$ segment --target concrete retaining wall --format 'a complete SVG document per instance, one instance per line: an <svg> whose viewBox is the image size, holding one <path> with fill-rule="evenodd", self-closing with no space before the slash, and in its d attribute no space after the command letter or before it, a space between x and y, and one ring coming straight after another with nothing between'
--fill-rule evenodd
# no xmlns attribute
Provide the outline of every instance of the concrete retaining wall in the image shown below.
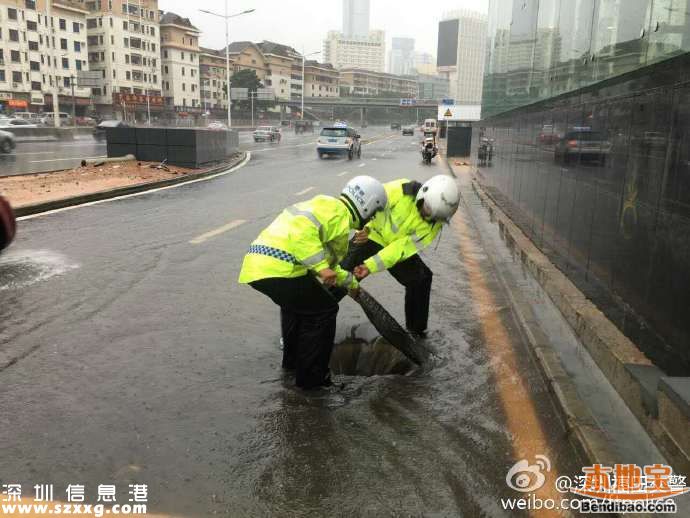
<svg viewBox="0 0 690 518"><path fill-rule="evenodd" d="M222 161L237 151L239 147L239 135L235 130L223 131L187 128L107 128L107 153L109 157L123 156L131 153L139 160L159 162L167 161L168 164L186 167L199 167L205 164Z"/></svg>

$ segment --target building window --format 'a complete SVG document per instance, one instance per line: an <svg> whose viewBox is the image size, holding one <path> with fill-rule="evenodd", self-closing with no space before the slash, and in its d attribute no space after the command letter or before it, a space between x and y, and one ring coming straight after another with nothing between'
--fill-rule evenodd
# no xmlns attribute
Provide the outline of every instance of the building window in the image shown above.
<svg viewBox="0 0 690 518"><path fill-rule="evenodd" d="M41 82L33 81L31 83L31 89L34 91L40 91L41 89Z"/></svg>
<svg viewBox="0 0 690 518"><path fill-rule="evenodd" d="M39 62L35 61L30 61L30 70L33 71L40 71L40 66Z"/></svg>
<svg viewBox="0 0 690 518"><path fill-rule="evenodd" d="M73 33L79 33L80 31L80 24L77 22L73 22Z"/></svg>
<svg viewBox="0 0 690 518"><path fill-rule="evenodd" d="M67 50L68 46L68 40L66 39L60 39L60 48L63 50Z"/></svg>
<svg viewBox="0 0 690 518"><path fill-rule="evenodd" d="M81 52L81 42L75 41L74 44L74 51L78 53Z"/></svg>
<svg viewBox="0 0 690 518"><path fill-rule="evenodd" d="M10 41L18 42L19 40L19 33L17 30L11 29L9 31L9 37Z"/></svg>
<svg viewBox="0 0 690 518"><path fill-rule="evenodd" d="M37 23L33 21L27 20L26 22L26 26L28 31L37 31Z"/></svg>
<svg viewBox="0 0 690 518"><path fill-rule="evenodd" d="M20 63L21 61L20 52L15 50L11 50L10 53L11 61L16 63Z"/></svg>
<svg viewBox="0 0 690 518"><path fill-rule="evenodd" d="M64 19L59 19L59 29L62 30L66 30L66 20Z"/></svg>
<svg viewBox="0 0 690 518"><path fill-rule="evenodd" d="M6 80L5 70L0 69L0 82L5 82Z"/></svg>
<svg viewBox="0 0 690 518"><path fill-rule="evenodd" d="M17 20L17 10L13 8L8 8L8 19L15 20Z"/></svg>
<svg viewBox="0 0 690 518"><path fill-rule="evenodd" d="M82 61L80 60L76 60L75 62L76 70L82 70Z"/></svg>
<svg viewBox="0 0 690 518"><path fill-rule="evenodd" d="M34 41L30 41L28 42L29 48L29 50L33 51L37 51L39 50L39 46L38 42Z"/></svg>
<svg viewBox="0 0 690 518"><path fill-rule="evenodd" d="M63 80L63 84L65 88L69 88L71 85L70 77L64 77Z"/></svg>
<svg viewBox="0 0 690 518"><path fill-rule="evenodd" d="M37 9L36 8L36 5L35 0L25 0L25 5L26 9L33 10Z"/></svg>
<svg viewBox="0 0 690 518"><path fill-rule="evenodd" d="M12 74L12 79L13 83L22 83L23 81L21 72L13 71Z"/></svg>
<svg viewBox="0 0 690 518"><path fill-rule="evenodd" d="M69 62L68 58L62 58L62 68L64 69L68 69L69 67Z"/></svg>

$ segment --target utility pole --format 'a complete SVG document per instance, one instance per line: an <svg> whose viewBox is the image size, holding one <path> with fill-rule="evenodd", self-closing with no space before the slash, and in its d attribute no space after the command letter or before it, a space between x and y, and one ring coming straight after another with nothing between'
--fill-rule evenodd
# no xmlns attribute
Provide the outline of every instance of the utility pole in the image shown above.
<svg viewBox="0 0 690 518"><path fill-rule="evenodd" d="M76 125L76 111L75 90L75 76L71 74L70 79L71 86L72 104L72 122L75 127Z"/></svg>
<svg viewBox="0 0 690 518"><path fill-rule="evenodd" d="M52 87L53 121L55 127L60 128L59 106L58 91L57 77L55 74L56 63L55 58L55 51L54 46L55 42L54 33L55 35L54 25L54 21L52 17L52 0L46 0L46 7L47 11L46 14L47 24L49 35L47 36L50 50L48 56L49 62L52 58ZM51 79L49 75L49 80Z"/></svg>

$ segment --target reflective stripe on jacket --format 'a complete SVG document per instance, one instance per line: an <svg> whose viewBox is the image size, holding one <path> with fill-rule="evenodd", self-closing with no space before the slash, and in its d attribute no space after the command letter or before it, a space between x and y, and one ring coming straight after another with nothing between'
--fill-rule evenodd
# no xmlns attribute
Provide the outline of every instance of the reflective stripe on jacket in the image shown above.
<svg viewBox="0 0 690 518"><path fill-rule="evenodd" d="M416 196L403 193L403 185L411 181L405 179L400 179L384 184L388 198L388 204L385 210L378 213L367 225L369 232L369 239L384 247L381 251L364 262L368 269L373 273L385 270L413 256L432 243L442 228L442 224L438 222L432 223L423 219L416 206Z"/></svg>
<svg viewBox="0 0 690 518"><path fill-rule="evenodd" d="M338 264L344 257L347 251L349 234L354 225L353 219L345 204L341 200L328 196L320 195L308 201L297 204L287 208L264 230L252 244L252 252L245 255L239 278L239 283L247 283L266 278L292 278L306 275L310 270L316 273L326 268L331 268L337 273L337 285L349 288L357 288L357 282L351 273L342 269Z"/></svg>

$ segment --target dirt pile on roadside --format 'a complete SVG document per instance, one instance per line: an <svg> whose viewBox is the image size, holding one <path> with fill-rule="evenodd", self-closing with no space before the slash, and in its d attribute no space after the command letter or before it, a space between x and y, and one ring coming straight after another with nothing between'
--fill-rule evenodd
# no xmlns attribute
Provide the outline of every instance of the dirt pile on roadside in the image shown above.
<svg viewBox="0 0 690 518"><path fill-rule="evenodd" d="M131 161L125 162L105 164L95 167L91 165L62 171L15 176L0 177L0 193L4 195L14 207L18 207L121 187L169 179L192 173L202 172L207 169L194 169L172 166L166 166L167 170L149 167L159 165L150 162Z"/></svg>

